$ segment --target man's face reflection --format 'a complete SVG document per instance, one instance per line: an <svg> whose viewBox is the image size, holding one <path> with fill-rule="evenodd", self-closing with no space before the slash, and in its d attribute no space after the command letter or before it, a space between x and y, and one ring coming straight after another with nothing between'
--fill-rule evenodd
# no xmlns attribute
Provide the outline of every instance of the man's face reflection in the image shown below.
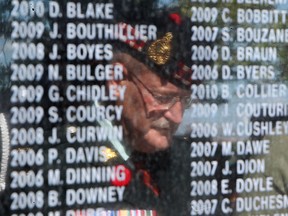
<svg viewBox="0 0 288 216"><path fill-rule="evenodd" d="M172 136L175 132L182 119L183 112L184 108L182 98L188 97L187 92L179 88L173 84L164 80L157 75L142 63L129 55L121 53L121 59L118 55L120 61L123 65L126 79L121 82L120 85L126 85L125 100L122 102L124 107L122 118L122 122L126 135L128 144L135 150L148 153L167 149L171 145Z"/></svg>

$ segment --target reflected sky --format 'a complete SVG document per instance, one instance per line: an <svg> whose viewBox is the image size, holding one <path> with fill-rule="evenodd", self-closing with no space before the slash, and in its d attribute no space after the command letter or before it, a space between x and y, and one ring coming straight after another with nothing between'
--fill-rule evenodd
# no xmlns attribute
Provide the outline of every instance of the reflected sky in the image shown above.
<svg viewBox="0 0 288 216"><path fill-rule="evenodd" d="M157 4L158 9L159 8L166 7L177 6L178 4L178 0L159 0Z"/></svg>
<svg viewBox="0 0 288 216"><path fill-rule="evenodd" d="M10 64L11 63L12 51L12 45L10 40L6 39L3 37L1 37L0 40L0 65L2 65L6 66Z"/></svg>

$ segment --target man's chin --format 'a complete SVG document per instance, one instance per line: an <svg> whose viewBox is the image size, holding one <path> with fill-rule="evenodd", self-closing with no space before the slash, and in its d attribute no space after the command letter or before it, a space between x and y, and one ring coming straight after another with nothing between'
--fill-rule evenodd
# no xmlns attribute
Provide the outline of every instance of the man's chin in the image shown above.
<svg viewBox="0 0 288 216"><path fill-rule="evenodd" d="M143 144L145 145L141 145L141 151L147 153L152 153L160 151L163 151L167 149L171 146L172 137L171 133L169 133L166 131L160 131L153 129L152 129L144 136L144 140Z"/></svg>

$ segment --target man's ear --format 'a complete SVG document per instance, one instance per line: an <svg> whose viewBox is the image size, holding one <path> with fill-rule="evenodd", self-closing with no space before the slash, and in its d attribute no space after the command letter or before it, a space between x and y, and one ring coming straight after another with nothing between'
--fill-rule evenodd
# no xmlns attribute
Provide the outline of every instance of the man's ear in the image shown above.
<svg viewBox="0 0 288 216"><path fill-rule="evenodd" d="M110 89L108 88L111 86L116 86L123 85L123 81L127 80L128 72L127 68L121 63L119 62L115 62L113 63L114 67L113 67L114 69L115 65L120 66L122 66L118 68L122 68L122 78L124 79L117 79L107 80L106 83L106 88ZM117 90L116 94L118 98L120 95L117 88ZM113 69L112 73L113 75L111 76L115 78L114 74L115 72ZM119 74L119 71L118 72Z"/></svg>

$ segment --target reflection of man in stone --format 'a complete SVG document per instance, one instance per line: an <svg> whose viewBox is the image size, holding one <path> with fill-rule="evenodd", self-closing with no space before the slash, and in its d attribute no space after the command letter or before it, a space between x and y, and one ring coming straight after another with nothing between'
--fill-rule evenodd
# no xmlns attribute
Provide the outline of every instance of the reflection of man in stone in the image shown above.
<svg viewBox="0 0 288 216"><path fill-rule="evenodd" d="M131 183L125 191L124 202L133 203L132 207L142 209L157 209L158 213L164 195L162 192L171 190L166 188L170 183L166 181L164 190L158 182L166 179L158 174L168 171L173 173L173 166L170 167L170 155L165 150L169 149L172 143L172 138L178 126L181 122L183 113L185 108L190 103L190 91L174 82L171 82L169 78L159 75L155 69L148 66L128 53L120 52L114 55L114 63L123 65L124 80L120 81L109 81L108 85L126 85L125 98L117 103L123 105L122 124L125 134L125 142L128 148L133 151L131 155L131 159L135 168ZM167 210L170 207L166 206Z"/></svg>
<svg viewBox="0 0 288 216"><path fill-rule="evenodd" d="M122 119L121 123L124 129L124 146L130 151L132 178L130 183L125 189L123 202L127 204L114 209L137 209L156 210L159 215L169 215L182 214L190 211L190 202L182 196L176 200L172 197L177 193L173 189L180 185L182 190L186 190L185 186L190 184L184 180L184 175L179 177L180 166L186 163L177 159L177 167L173 166L176 163L170 147L175 141L173 137L178 126L181 122L185 108L190 105L191 69L190 19L185 20L184 16L175 10L156 9L153 13L145 7L142 12L138 7L137 12L133 14L133 8L128 8L129 12L121 14L119 23L123 24L123 32L128 32L127 37L113 43L113 57L112 64L121 64L123 68L123 80L109 80L105 83L109 86L126 86L124 100L118 100L115 105L123 105ZM135 39L133 34L141 34L136 30L142 29L138 25L142 25L143 29L147 26L146 38ZM179 207L177 214L171 210L173 206ZM180 157L185 158L183 151L179 150ZM115 10L119 8L115 2ZM182 150L187 145L181 145Z"/></svg>

